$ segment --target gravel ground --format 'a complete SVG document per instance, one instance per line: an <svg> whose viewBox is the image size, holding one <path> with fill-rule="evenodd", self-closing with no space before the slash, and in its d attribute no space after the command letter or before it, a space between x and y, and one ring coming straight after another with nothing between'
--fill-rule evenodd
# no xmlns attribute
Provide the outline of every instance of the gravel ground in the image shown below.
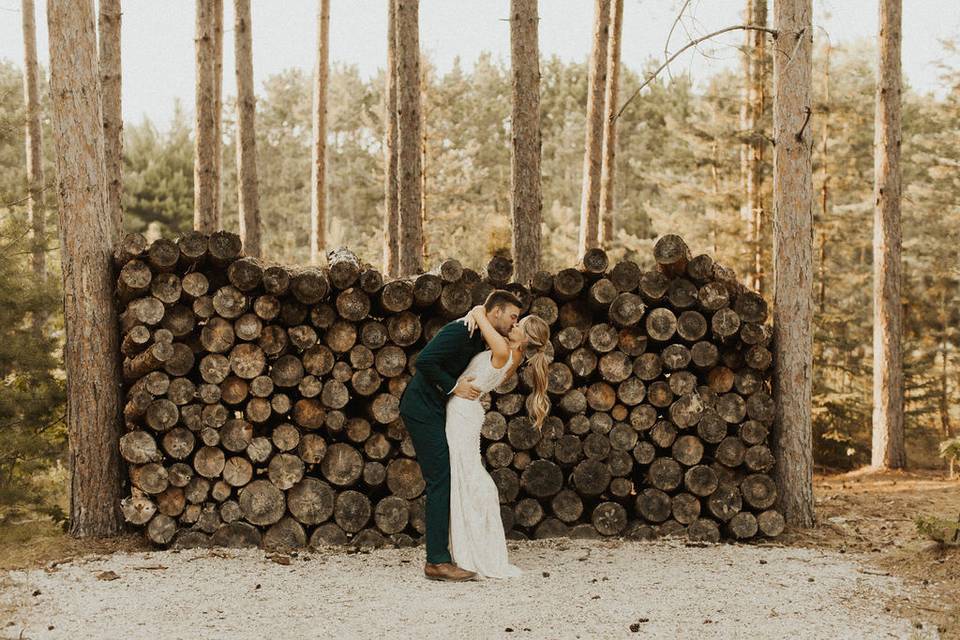
<svg viewBox="0 0 960 640"><path fill-rule="evenodd" d="M271 555L259 550L184 550L87 557L44 569L0 573L0 613L12 620L0 620L0 638L45 639L181 639L418 638L704 638L923 638L936 636L884 611L886 597L909 592L900 580L869 569L853 555L789 547L733 545L684 546L683 541L549 540L511 543L511 560L526 571L522 578L457 584L428 581L422 577L423 549L394 549L355 553L309 552L290 557Z"/></svg>

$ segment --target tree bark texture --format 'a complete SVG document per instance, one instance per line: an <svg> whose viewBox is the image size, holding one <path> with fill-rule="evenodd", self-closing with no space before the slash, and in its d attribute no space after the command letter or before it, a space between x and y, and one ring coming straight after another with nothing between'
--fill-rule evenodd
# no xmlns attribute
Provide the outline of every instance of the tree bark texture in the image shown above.
<svg viewBox="0 0 960 640"><path fill-rule="evenodd" d="M601 182L601 171L603 158L604 102L607 74L607 48L609 39L610 9L611 0L595 0L595 8L592 49L589 65L589 75L586 112L585 145L581 202L578 257L582 257L588 249L599 247L599 222Z"/></svg>
<svg viewBox="0 0 960 640"><path fill-rule="evenodd" d="M312 123L313 131L311 174L311 263L318 265L326 250L326 129L329 57L329 0L318 0L317 23L317 53L314 74Z"/></svg>
<svg viewBox="0 0 960 640"><path fill-rule="evenodd" d="M413 275L422 270L423 235L421 213L421 105L420 82L419 15L419 0L396 0L396 38L398 109L398 159L399 269L402 276Z"/></svg>
<svg viewBox="0 0 960 640"><path fill-rule="evenodd" d="M122 172L123 122L121 104L121 11L120 0L99 0L99 45L100 49L99 66L101 82L104 141L105 167L107 186L107 207L113 228L112 244L118 242L123 233L122 202Z"/></svg>
<svg viewBox="0 0 960 640"><path fill-rule="evenodd" d="M67 378L67 422L70 446L71 487L70 534L77 537L109 536L118 533L123 527L120 506L120 480L119 431L121 388L117 315L113 300L112 253L112 224L106 205L103 135L94 7L90 0L52 0L47 4L51 70L52 123L57 162L65 326L64 360Z"/></svg>
<svg viewBox="0 0 960 640"><path fill-rule="evenodd" d="M774 440L779 462L776 473L782 512L788 523L799 526L811 526L813 521L811 402L812 386L812 226L811 126L812 9L810 0L781 0L774 4L774 27L778 33L774 50L774 262L775 269L774 306L775 355L774 392L778 414L774 430Z"/></svg>
<svg viewBox="0 0 960 640"><path fill-rule="evenodd" d="M219 229L216 202L216 130L215 115L216 101L214 93L215 75L214 15L215 9L215 0L196 0L195 49L195 100L194 163L194 229L209 234Z"/></svg>
<svg viewBox="0 0 960 640"><path fill-rule="evenodd" d="M237 134L238 212L240 235L247 255L258 257L262 255L261 221L259 206L259 195L255 125L256 99L253 75L251 9L249 0L234 0L235 12L234 32L235 46L235 66L237 89Z"/></svg>
<svg viewBox="0 0 960 640"><path fill-rule="evenodd" d="M541 180L541 140L539 87L540 79L539 61L537 0L512 0L511 5L511 51L513 103L512 108L512 195L513 235L512 250L516 280L528 286L539 269L541 250L541 219L542 203Z"/></svg>
<svg viewBox="0 0 960 640"><path fill-rule="evenodd" d="M874 138L874 225L873 248L874 337L873 352L873 430L871 462L873 466L885 468L900 468L906 465L904 434L904 386L902 344L901 265L901 172L900 168L901 134L901 37L902 7L901 0L881 0L879 12L879 47Z"/></svg>
<svg viewBox="0 0 960 640"><path fill-rule="evenodd" d="M605 249L609 249L614 239L616 151L617 141L615 116L618 109L620 59L623 13L623 0L610 0L610 32L607 53L607 74L605 92L605 112L603 134L603 159L601 171L599 245Z"/></svg>

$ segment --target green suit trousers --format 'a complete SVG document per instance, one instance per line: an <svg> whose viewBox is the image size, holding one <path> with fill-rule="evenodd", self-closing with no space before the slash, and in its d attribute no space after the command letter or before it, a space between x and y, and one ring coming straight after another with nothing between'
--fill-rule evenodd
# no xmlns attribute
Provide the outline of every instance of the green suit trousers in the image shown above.
<svg viewBox="0 0 960 640"><path fill-rule="evenodd" d="M471 337L464 323L456 321L446 324L417 356L415 374L405 389L400 405L400 413L407 430L411 437L426 486L426 531L427 563L450 563L449 540L450 471L448 446L445 433L446 403L459 375L465 370L473 356L483 350L484 346L479 330Z"/></svg>

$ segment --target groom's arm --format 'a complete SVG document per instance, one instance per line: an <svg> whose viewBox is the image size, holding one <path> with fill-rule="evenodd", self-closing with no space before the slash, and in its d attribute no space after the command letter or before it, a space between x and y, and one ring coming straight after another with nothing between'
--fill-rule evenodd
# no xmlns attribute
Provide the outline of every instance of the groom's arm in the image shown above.
<svg viewBox="0 0 960 640"><path fill-rule="evenodd" d="M466 326L460 322L452 322L443 327L437 334L421 351L417 357L415 367L431 385L445 395L449 395L456 385L457 379L445 370L440 364L469 347L469 335Z"/></svg>

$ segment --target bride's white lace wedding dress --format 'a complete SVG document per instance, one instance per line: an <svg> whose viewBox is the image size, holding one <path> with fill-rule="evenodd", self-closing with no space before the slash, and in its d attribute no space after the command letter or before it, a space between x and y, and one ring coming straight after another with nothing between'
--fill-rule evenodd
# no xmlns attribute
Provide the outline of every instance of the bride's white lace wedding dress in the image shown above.
<svg viewBox="0 0 960 640"><path fill-rule="evenodd" d="M481 461L480 434L485 417L485 412L479 400L468 400L454 395L447 403L446 420L446 434L449 451L451 478L450 524L450 552L456 565L485 577L503 578L521 576L522 570L509 563L497 487ZM498 386L512 366L513 353L501 369L494 368L491 361L492 351L486 350L475 355L460 377L474 376L472 384L486 393Z"/></svg>

